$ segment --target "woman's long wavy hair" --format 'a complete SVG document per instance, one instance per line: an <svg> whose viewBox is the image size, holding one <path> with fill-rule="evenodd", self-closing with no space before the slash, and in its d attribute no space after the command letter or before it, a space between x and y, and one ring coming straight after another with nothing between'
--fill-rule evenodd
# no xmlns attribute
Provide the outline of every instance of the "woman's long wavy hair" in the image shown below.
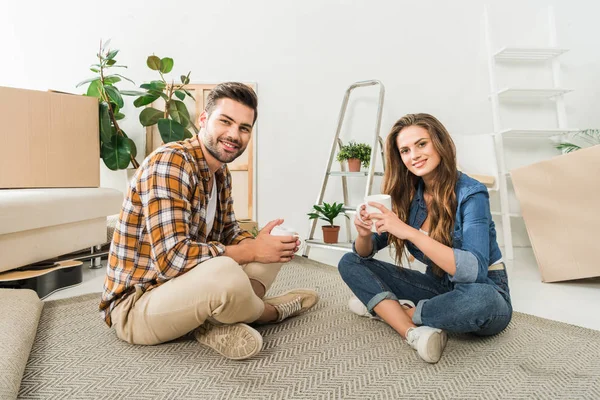
<svg viewBox="0 0 600 400"><path fill-rule="evenodd" d="M428 131L433 145L440 156L440 163L434 171L433 186L426 188L432 196L432 200L428 207L428 214L430 218L430 228L429 236L439 242L451 247L453 241L452 236L457 205L455 186L458 179L455 146L449 133L439 120L428 114L408 114L401 118L395 123L386 139L386 168L383 180L383 193L391 195L392 201L392 209L402 221L408 224L410 205L416 193L417 186L420 178L409 171L403 162L397 144L397 138L403 128L411 126L420 126ZM394 246L396 251L396 261L400 266L404 248L404 241L389 234L389 244ZM440 277L444 272L437 265L433 265L433 272Z"/></svg>

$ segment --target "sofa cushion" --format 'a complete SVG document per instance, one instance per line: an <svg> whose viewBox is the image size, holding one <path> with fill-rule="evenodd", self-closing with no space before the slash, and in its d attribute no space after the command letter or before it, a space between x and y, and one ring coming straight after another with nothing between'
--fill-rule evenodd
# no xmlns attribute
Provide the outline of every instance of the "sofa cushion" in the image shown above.
<svg viewBox="0 0 600 400"><path fill-rule="evenodd" d="M119 213L123 199L123 194L119 190L104 188L49 188L47 189L8 189L0 190L0 235L71 223L93 219Z"/></svg>

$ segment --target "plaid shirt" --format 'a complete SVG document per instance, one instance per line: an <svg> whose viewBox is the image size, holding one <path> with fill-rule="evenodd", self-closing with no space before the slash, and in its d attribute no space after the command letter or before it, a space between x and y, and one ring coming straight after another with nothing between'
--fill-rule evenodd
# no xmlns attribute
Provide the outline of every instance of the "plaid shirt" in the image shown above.
<svg viewBox="0 0 600 400"><path fill-rule="evenodd" d="M208 184L211 175L201 149L199 137L162 146L145 159L130 183L115 230L110 250L103 294L99 308L107 324L112 325L110 314L114 307L137 287L146 292L214 257L222 255L226 245L233 245L253 236L248 232L241 230L235 218L231 193L231 176L226 165L215 173L219 201L212 230L208 238L206 231L207 224L206 217L209 193Z"/></svg>

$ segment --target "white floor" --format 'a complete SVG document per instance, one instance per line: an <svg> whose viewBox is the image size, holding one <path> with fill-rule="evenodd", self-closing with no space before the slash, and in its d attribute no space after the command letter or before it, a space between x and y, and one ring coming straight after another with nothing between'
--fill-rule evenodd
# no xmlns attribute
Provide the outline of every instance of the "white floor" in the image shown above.
<svg viewBox="0 0 600 400"><path fill-rule="evenodd" d="M597 308L600 303L600 278L558 283L542 283L534 255L531 248L515 248L515 260L507 263L511 293L514 310L553 320L564 322L600 331L600 313ZM101 292L105 273L104 268L91 270L86 262L84 266L84 282L77 286L59 291L44 300L53 300L88 293ZM311 258L335 266L343 253L339 252L314 249L311 253ZM103 266L107 261L103 260Z"/></svg>

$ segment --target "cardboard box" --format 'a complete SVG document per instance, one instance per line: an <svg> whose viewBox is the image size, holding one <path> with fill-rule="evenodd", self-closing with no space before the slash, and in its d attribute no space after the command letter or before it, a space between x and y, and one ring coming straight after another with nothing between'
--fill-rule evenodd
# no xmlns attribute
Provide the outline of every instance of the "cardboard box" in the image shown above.
<svg viewBox="0 0 600 400"><path fill-rule="evenodd" d="M94 98L76 95L0 87L0 119L2 123L0 127L0 188L41 188L64 187L99 187L100 181L98 101Z"/></svg>
<svg viewBox="0 0 600 400"><path fill-rule="evenodd" d="M237 221L241 229L249 232L254 234L254 233L258 232L258 223L249 219L242 219Z"/></svg>
<svg viewBox="0 0 600 400"><path fill-rule="evenodd" d="M554 282L600 276L600 255L598 251L598 230L600 223L600 144L511 171L512 180L535 255L543 282Z"/></svg>

